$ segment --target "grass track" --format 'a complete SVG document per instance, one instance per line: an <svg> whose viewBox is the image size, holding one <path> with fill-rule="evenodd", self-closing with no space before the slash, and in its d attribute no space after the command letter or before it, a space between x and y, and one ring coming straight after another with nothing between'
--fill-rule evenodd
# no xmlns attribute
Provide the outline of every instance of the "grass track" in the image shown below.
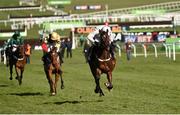
<svg viewBox="0 0 180 115"><path fill-rule="evenodd" d="M82 50L79 48L73 51L73 58L69 59L65 58L65 62L62 67L64 72L63 75L65 83L65 89L60 91L60 84L58 88L58 93L55 97L49 96L49 87L43 71L42 63L40 59L42 54L40 51L33 51L32 57L31 64L26 66L24 76L23 82L22 86L18 86L18 84L16 80L11 81L7 78L9 77L8 70L4 65L0 64L0 113L44 113L42 114L51 113L79 113L83 114L88 113L180 113L180 102L179 104L180 96L180 77L179 75L180 55L177 55L177 61L173 62L164 56L159 56L156 60L153 56L149 56L146 60L144 57L140 56L131 60L130 62L127 62L124 53L117 61L117 65L115 70L113 73L113 82L114 88L112 92L108 92L108 91L103 84L106 80L104 74L101 78L101 86L105 94L105 97L100 97L94 93L95 84L89 68L85 62L84 58L81 54Z"/></svg>

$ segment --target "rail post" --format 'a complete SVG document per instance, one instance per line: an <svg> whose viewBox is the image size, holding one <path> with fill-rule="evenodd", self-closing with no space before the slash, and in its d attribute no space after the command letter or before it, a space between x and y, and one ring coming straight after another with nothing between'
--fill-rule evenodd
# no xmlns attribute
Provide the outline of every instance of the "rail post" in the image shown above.
<svg viewBox="0 0 180 115"><path fill-rule="evenodd" d="M158 57L157 54L157 49L154 43L151 45L154 47L155 57L157 58Z"/></svg>
<svg viewBox="0 0 180 115"><path fill-rule="evenodd" d="M133 48L134 52L133 55L136 59L136 46L133 44L131 44Z"/></svg>
<svg viewBox="0 0 180 115"><path fill-rule="evenodd" d="M145 45L143 43L142 46L144 50L144 57L147 58L147 50Z"/></svg>

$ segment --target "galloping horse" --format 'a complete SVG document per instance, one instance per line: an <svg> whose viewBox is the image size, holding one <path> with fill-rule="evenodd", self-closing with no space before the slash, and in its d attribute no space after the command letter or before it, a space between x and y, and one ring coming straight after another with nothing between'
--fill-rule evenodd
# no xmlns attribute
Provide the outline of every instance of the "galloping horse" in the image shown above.
<svg viewBox="0 0 180 115"><path fill-rule="evenodd" d="M62 71L60 67L60 61L59 56L57 52L57 48L55 47L54 46L48 54L48 56L51 61L51 63L50 64L46 64L45 62L44 67L44 69L48 82L50 86L50 92L52 96L56 95L57 91L57 84L59 80L59 76L61 79L61 89L64 89L64 83L62 77ZM55 81L53 81L52 74L55 74Z"/></svg>
<svg viewBox="0 0 180 115"><path fill-rule="evenodd" d="M100 86L99 79L100 81L100 76L103 72L104 73L107 75L108 82L105 83L105 85L109 90L109 91L113 88L112 81L112 72L114 68L116 63L116 59L111 57L110 50L110 38L108 34L108 31L105 32L100 30L99 33L99 44L94 46L92 50L92 53L89 62L88 62L92 73L94 77L96 85L95 92L100 94L100 96L104 96L104 94Z"/></svg>
<svg viewBox="0 0 180 115"><path fill-rule="evenodd" d="M26 62L25 49L23 45L18 45L20 46L12 47L10 48L8 56L9 56L9 64L10 74L10 78L8 79L12 80L13 79L12 75L13 71L13 65L15 66L16 76L17 74L16 78L18 81L20 86L22 83L23 74Z"/></svg>

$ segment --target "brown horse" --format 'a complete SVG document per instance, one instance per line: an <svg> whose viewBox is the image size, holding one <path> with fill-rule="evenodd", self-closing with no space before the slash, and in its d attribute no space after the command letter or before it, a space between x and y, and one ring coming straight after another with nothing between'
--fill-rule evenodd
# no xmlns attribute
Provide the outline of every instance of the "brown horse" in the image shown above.
<svg viewBox="0 0 180 115"><path fill-rule="evenodd" d="M104 96L104 94L100 86L99 79L100 81L100 76L103 72L104 73L107 75L108 82L105 83L105 85L109 90L109 91L113 88L112 81L112 72L115 67L116 61L116 59L114 58L112 58L110 51L110 38L108 34L108 31L106 32L100 30L99 33L99 44L98 44L93 47L90 47L94 49L92 49L92 53L90 58L91 58L88 63L89 63L90 68L95 80L96 85L95 92L100 94L100 96Z"/></svg>
<svg viewBox="0 0 180 115"><path fill-rule="evenodd" d="M9 55L8 54L9 58L9 64L10 74L10 78L8 79L12 80L13 79L12 75L13 71L13 65L15 66L16 76L17 74L16 78L18 81L20 86L22 83L23 74L26 62L25 49L23 45L19 45L19 46L9 48L11 49Z"/></svg>
<svg viewBox="0 0 180 115"><path fill-rule="evenodd" d="M59 80L59 76L61 79L61 89L64 89L64 83L62 77L62 71L60 67L60 61L59 56L57 52L57 48L55 47L53 47L50 52L49 52L47 56L48 56L48 57L51 61L52 62L48 64L44 64L44 69L48 82L50 86L50 92L52 96L56 95L57 91L57 84ZM55 74L55 81L53 81L52 74Z"/></svg>

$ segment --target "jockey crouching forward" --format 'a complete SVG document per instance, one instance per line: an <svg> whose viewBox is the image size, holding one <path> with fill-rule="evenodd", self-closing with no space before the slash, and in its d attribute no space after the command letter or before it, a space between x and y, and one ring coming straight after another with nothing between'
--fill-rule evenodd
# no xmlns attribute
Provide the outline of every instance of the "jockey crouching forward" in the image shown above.
<svg viewBox="0 0 180 115"><path fill-rule="evenodd" d="M102 26L96 27L94 31L87 36L88 41L90 41L91 45L91 46L88 53L88 60L89 62L92 53L93 47L97 45L98 43L99 45L99 41L98 37L100 37L99 32L102 31L107 32L108 30L108 34L110 38L110 52L113 59L114 57L114 50L113 50L115 46L114 41L113 43L114 37L114 35L113 35L111 30L109 26L107 25Z"/></svg>
<svg viewBox="0 0 180 115"><path fill-rule="evenodd" d="M49 52L50 52L52 47L56 47L57 48L57 52L61 61L60 65L62 62L63 64L62 56L61 58L60 51L60 38L59 34L55 33L57 32L51 32L53 33L49 35L49 39L47 41L47 39L43 41L42 45L43 55L42 59L44 63L44 64L48 64L48 66L51 62L51 59L49 57Z"/></svg>
<svg viewBox="0 0 180 115"><path fill-rule="evenodd" d="M15 32L12 37L7 44L7 46L11 48L11 52L10 56L11 54L14 59L19 60L17 59L22 57L18 57L20 56L15 52L17 51L17 47L24 44L24 40L23 40L22 36L21 36L19 31L15 31Z"/></svg>

